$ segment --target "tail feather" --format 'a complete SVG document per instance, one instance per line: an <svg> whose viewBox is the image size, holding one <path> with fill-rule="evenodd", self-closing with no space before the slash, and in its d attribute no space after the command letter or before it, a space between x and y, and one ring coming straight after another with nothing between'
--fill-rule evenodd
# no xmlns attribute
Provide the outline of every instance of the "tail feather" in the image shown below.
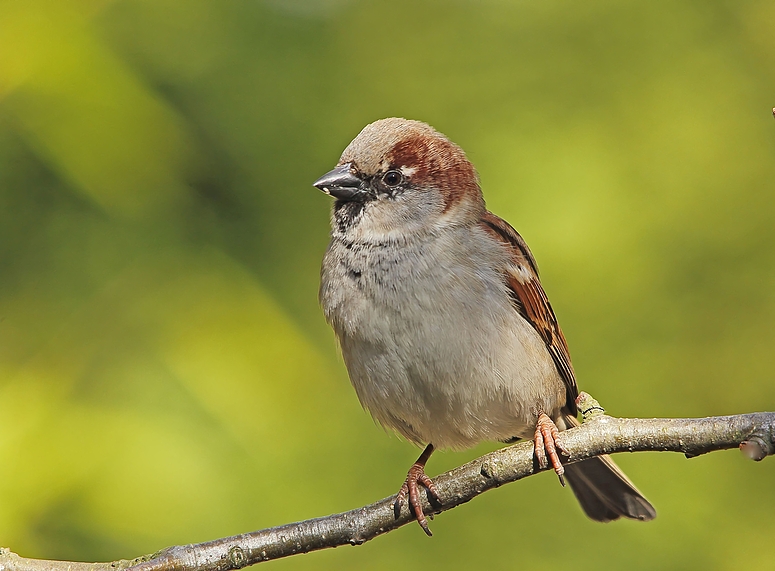
<svg viewBox="0 0 775 571"><path fill-rule="evenodd" d="M602 522L612 521L622 517L644 521L653 520L656 516L656 510L607 454L565 466L565 476L583 509L591 519ZM563 415L563 419L569 428L580 425L574 416Z"/></svg>

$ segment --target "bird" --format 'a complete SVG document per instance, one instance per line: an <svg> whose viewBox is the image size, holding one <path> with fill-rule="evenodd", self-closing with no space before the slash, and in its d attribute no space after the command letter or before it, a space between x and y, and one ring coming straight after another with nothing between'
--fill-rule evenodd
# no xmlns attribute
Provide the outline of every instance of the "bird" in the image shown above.
<svg viewBox="0 0 775 571"><path fill-rule="evenodd" d="M484 441L533 440L535 458L541 468L552 467L564 486L566 478L586 515L603 523L623 517L647 522L657 515L652 505L607 455L563 466L559 454L568 454L558 439L560 431L579 425L576 400L579 392L566 340L539 279L537 263L523 238L510 224L487 210L476 170L459 146L424 122L393 117L369 123L344 150L335 168L312 184L333 198L330 241L322 261L319 299L327 321L334 330L352 384L363 407L368 410L377 423L425 449L410 468L393 504L397 517L408 498L409 509L427 535L432 535L419 497L423 488L433 503L444 504L434 483L424 469L435 449L465 449Z"/></svg>

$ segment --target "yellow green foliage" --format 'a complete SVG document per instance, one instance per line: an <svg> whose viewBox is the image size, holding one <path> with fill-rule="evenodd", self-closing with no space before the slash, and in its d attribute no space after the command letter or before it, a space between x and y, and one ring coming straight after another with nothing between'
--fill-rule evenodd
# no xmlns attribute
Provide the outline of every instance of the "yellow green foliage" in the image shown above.
<svg viewBox="0 0 775 571"><path fill-rule="evenodd" d="M316 300L319 262L327 242L329 198L311 187L364 124L392 114L427 121L461 145L478 168L488 205L522 232L538 259L544 282L569 342L580 385L616 416L703 416L775 409L775 123L770 114L775 102L775 4L767 1L583 2L279 0L6 0L0 3L0 544L28 557L106 561L349 509L395 493L418 450L376 428L358 404ZM692 459L654 453L616 459L659 510L654 523L592 524L551 475L538 476L488 494L433 521L433 540L411 525L357 549L338 549L271 563L283 569L534 569L538 568L727 570L771 568L775 518L775 460L752 463L733 451ZM427 470L434 475L494 446L434 456Z"/></svg>

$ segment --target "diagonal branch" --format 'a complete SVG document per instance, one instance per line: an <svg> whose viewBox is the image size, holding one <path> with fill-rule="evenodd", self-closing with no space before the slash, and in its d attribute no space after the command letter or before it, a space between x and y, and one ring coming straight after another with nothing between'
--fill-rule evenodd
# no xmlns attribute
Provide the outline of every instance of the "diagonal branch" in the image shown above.
<svg viewBox="0 0 775 571"><path fill-rule="evenodd" d="M0 548L0 571L103 571L125 569L133 571L225 571L296 554L348 544L358 545L413 521L405 505L397 519L393 511L393 496L367 506L346 512L198 544L170 547L152 555L133 560L108 563L76 563L27 559ZM643 451L674 451L691 457L713 451L739 447L749 457L757 461L775 453L775 412L692 419L626 419L607 416L592 398L585 394L579 404L586 420L582 426L562 433L563 446L570 452L569 463L603 454ZM446 511L471 500L483 492L540 472L534 461L532 443L522 442L490 453L433 479L443 501L443 506L432 506L423 498L425 513Z"/></svg>

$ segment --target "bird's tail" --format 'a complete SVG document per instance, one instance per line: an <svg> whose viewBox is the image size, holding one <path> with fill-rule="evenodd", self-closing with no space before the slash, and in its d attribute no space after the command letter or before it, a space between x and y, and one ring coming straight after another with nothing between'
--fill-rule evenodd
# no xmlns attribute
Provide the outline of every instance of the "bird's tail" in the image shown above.
<svg viewBox="0 0 775 571"><path fill-rule="evenodd" d="M612 521L622 517L644 521L653 520L656 516L656 510L607 454L565 466L565 477L584 511L591 519L602 522ZM564 414L562 418L568 429L580 425L577 418Z"/></svg>

